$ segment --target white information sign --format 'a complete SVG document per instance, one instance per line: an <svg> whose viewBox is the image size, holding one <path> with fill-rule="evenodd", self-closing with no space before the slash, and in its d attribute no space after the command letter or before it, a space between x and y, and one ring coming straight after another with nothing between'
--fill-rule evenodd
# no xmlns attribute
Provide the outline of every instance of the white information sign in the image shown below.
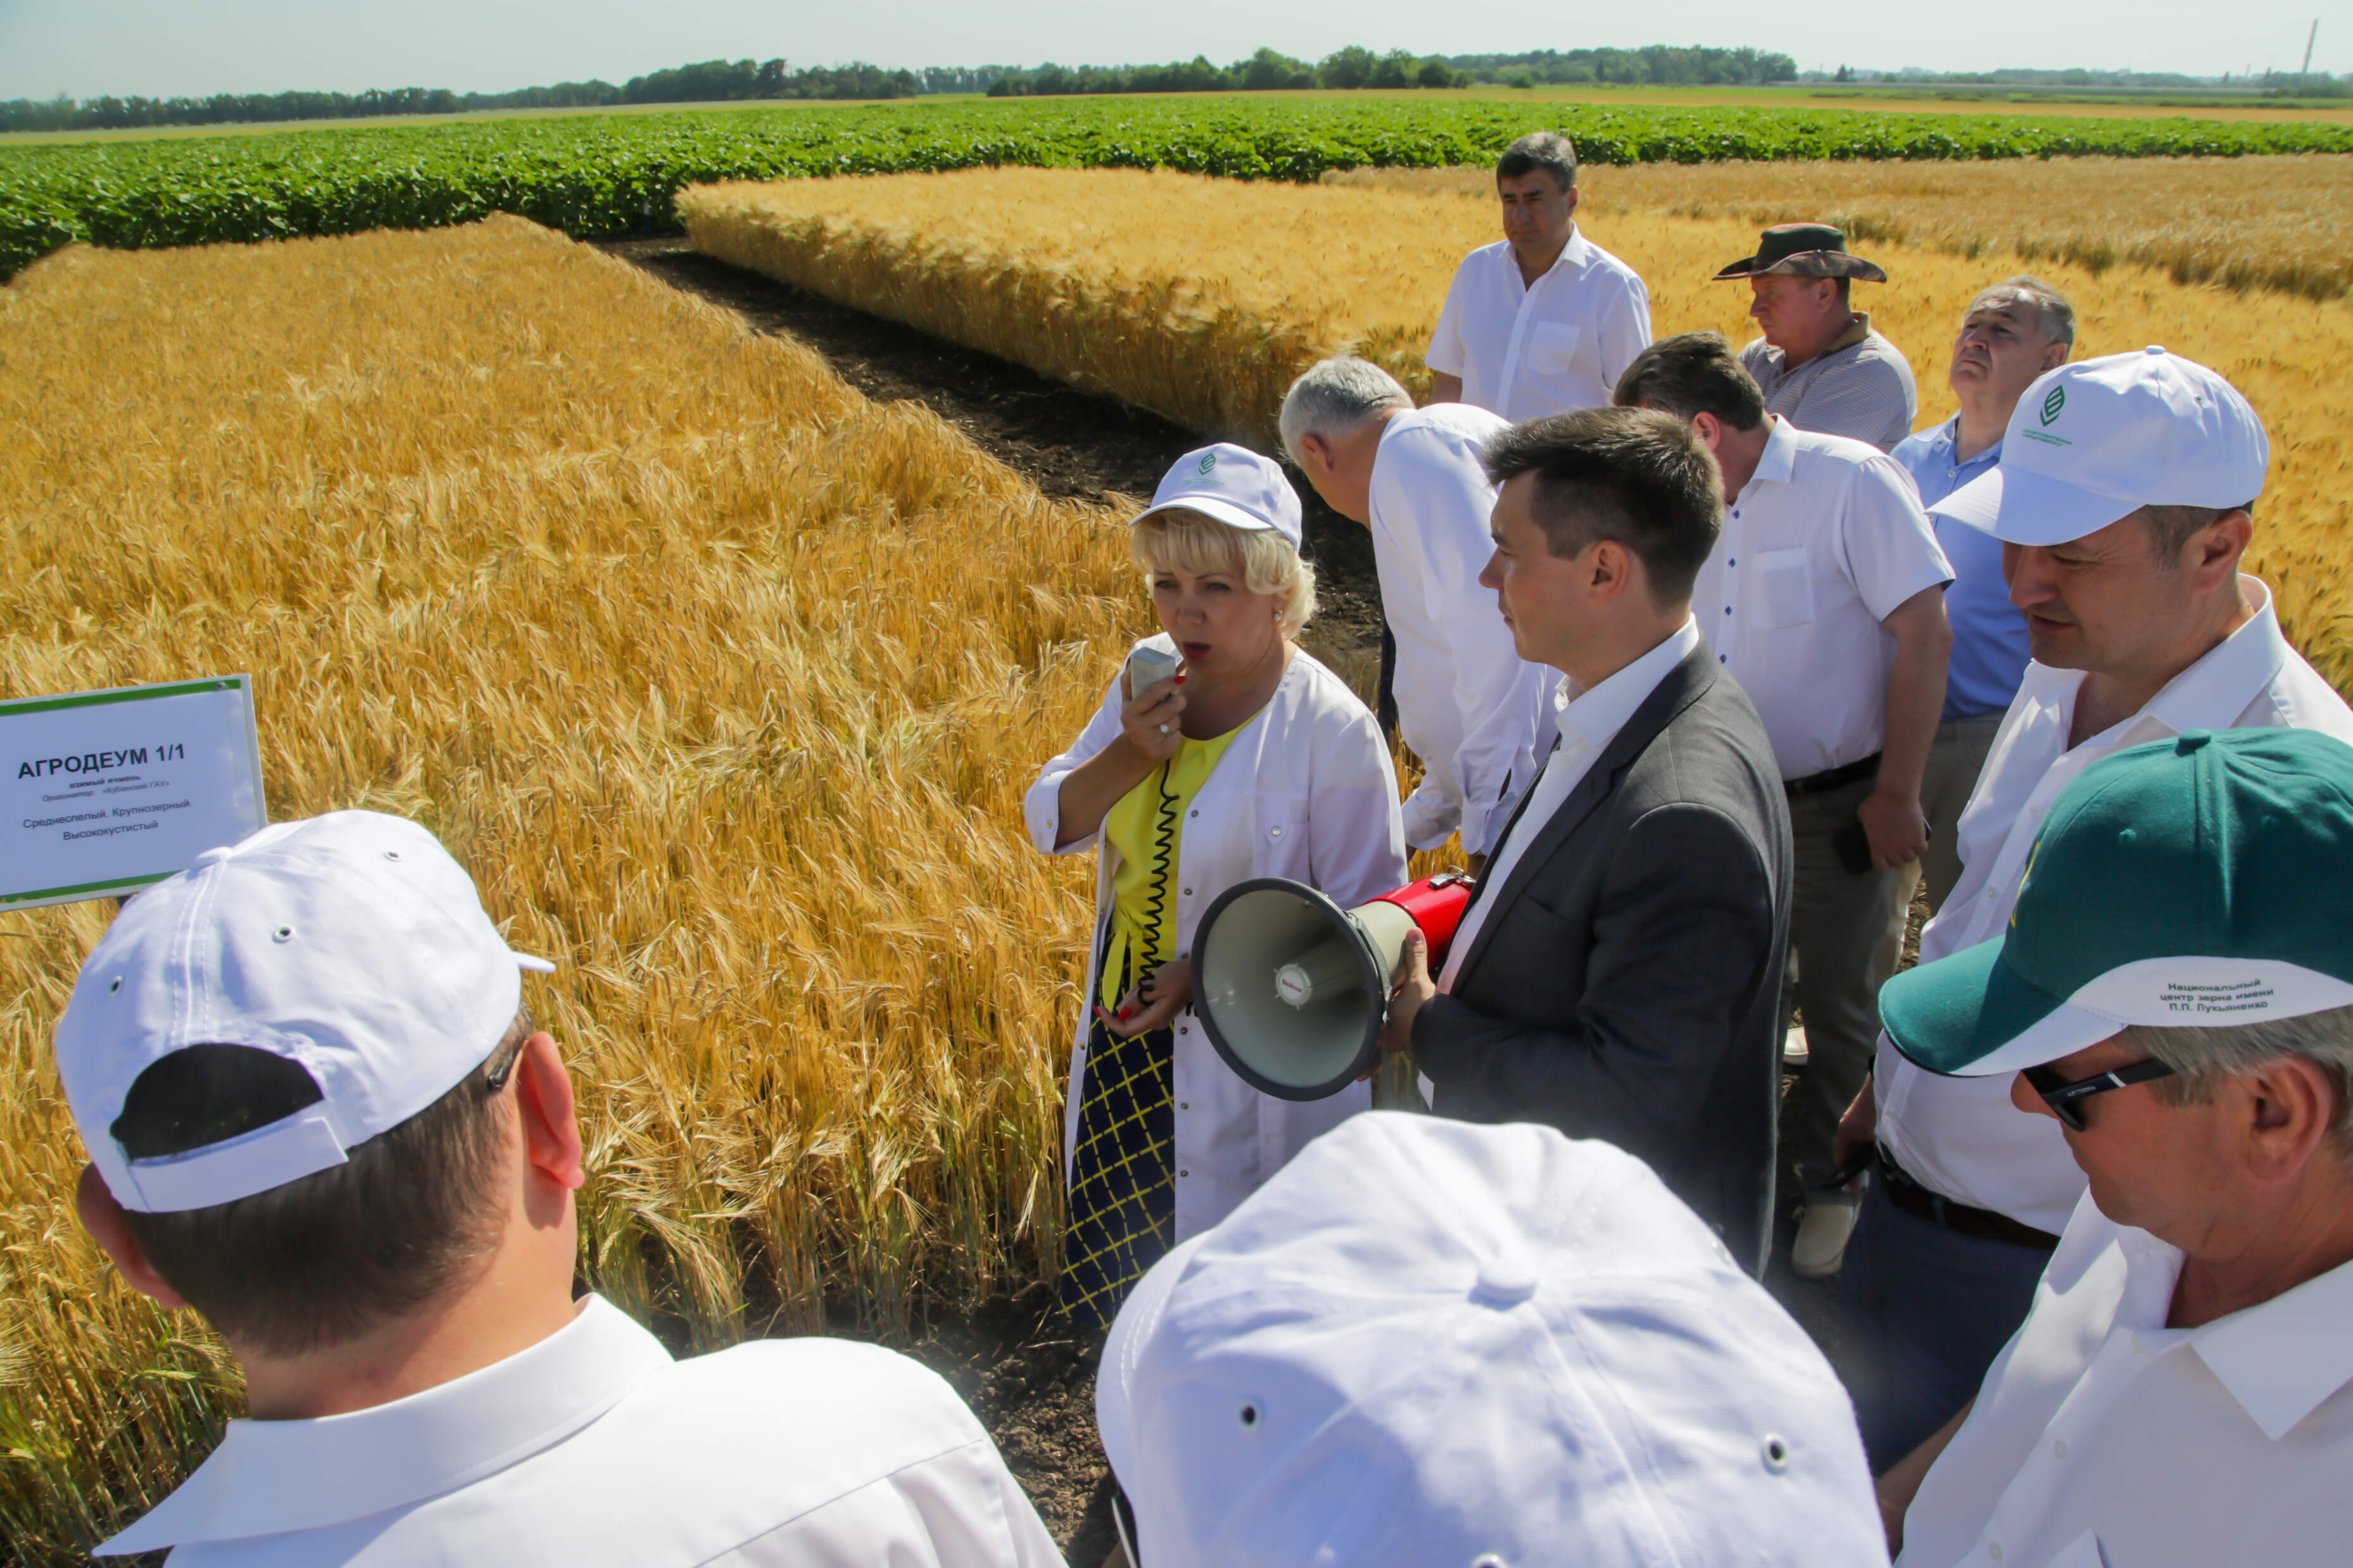
<svg viewBox="0 0 2353 1568"><path fill-rule="evenodd" d="M237 676L0 703L0 790L7 791L0 828L0 909L17 909L127 894L184 870L204 850L239 841L267 824L249 676Z"/></svg>

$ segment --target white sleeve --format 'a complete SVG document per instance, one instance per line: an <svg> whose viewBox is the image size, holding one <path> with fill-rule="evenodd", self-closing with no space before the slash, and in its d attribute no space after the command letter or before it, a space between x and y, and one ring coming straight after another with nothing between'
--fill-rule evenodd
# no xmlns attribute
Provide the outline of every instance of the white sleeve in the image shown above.
<svg viewBox="0 0 2353 1568"><path fill-rule="evenodd" d="M1100 822L1071 844L1057 846L1061 828L1059 796L1062 782L1070 773L1107 748L1121 732L1121 681L1116 673L1103 704L1070 749L1048 762L1024 798L1025 821L1034 846L1047 854L1078 854L1094 847L1100 833Z"/></svg>
<svg viewBox="0 0 2353 1568"><path fill-rule="evenodd" d="M1461 298L1472 260L1468 258L1460 265L1449 289L1440 317L1423 362L1430 370L1460 378L1463 375L1467 361L1462 342Z"/></svg>
<svg viewBox="0 0 2353 1568"><path fill-rule="evenodd" d="M1638 275L1627 273L1622 290L1615 291L1605 306L1599 326L1601 362L1605 377L1613 391L1620 377L1652 340L1649 297L1646 286Z"/></svg>
<svg viewBox="0 0 2353 1568"><path fill-rule="evenodd" d="M705 1564L705 1568L1066 1568L1066 1563L1029 1500L987 1437L902 1468L806 1512Z"/></svg>
<svg viewBox="0 0 2353 1568"><path fill-rule="evenodd" d="M1397 780L1388 745L1372 713L1350 695L1345 699L1354 712L1319 715L1308 807L1311 884L1346 909L1406 883L1406 847Z"/></svg>
<svg viewBox="0 0 2353 1568"><path fill-rule="evenodd" d="M1426 446L1409 434L1398 458L1418 459L1399 466L1388 490L1388 515L1404 514L1409 526L1390 531L1412 550L1428 619L1446 636L1451 665L1451 696L1462 727L1453 769L1461 791L1460 826L1467 853L1485 854L1503 821L1495 808L1526 786L1533 773L1533 753L1543 679L1540 670L1520 659L1493 594L1477 580L1493 549L1488 528L1494 495L1482 472L1472 471L1450 451L1440 462L1422 459Z"/></svg>
<svg viewBox="0 0 2353 1568"><path fill-rule="evenodd" d="M1849 482L1839 542L1845 571L1873 616L1883 621L1920 591L1953 581L1954 574L1908 475L1887 457L1874 456L1855 468Z"/></svg>

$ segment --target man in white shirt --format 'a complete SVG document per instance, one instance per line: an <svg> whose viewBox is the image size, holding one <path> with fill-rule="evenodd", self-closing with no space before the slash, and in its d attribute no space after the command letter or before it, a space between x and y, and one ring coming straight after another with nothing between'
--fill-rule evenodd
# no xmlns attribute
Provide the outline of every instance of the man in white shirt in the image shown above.
<svg viewBox="0 0 2353 1568"><path fill-rule="evenodd" d="M678 1363L649 1332L597 1296L572 1299L583 1154L571 1084L554 1042L522 1010L520 970L553 967L507 949L466 874L422 827L375 813L347 812L270 826L132 899L87 960L55 1037L59 1074L90 1159L77 1193L82 1221L127 1281L164 1306L201 1310L238 1359L251 1409L195 1474L100 1555L171 1551L181 1568L410 1568L459 1563L668 1567L896 1563L1041 1568L1062 1561L985 1432L942 1379L895 1352L833 1341L762 1342Z"/></svg>
<svg viewBox="0 0 2353 1568"><path fill-rule="evenodd" d="M1419 935L1409 938L1383 1039L1388 1051L1410 1050L1440 1115L1477 1121L1540 1121L1577 1137L1601 1137L1642 1159L1722 1236L1743 1267L1760 1273L1768 1247L1782 964L1790 908L1788 813L1763 726L1738 686L1724 677L1692 619L1689 593L1723 515L1719 475L1704 445L1673 418L1632 410L1589 409L1513 426L1488 448L1489 473L1501 484L1484 584L1495 591L1522 657L1562 672L1557 746L1504 830L1433 985Z"/></svg>
<svg viewBox="0 0 2353 1568"><path fill-rule="evenodd" d="M1649 297L1643 282L1630 268L1584 237L1573 221L1579 199L1575 148L1565 136L1540 132L1516 140L1497 160L1496 177L1505 239L1470 253L1453 279L1424 361L1434 374L1433 402L1466 402L1514 422L1608 403L1618 376L1651 340Z"/></svg>
<svg viewBox="0 0 2353 1568"><path fill-rule="evenodd" d="M1924 963L1992 939L2005 931L2052 800L2091 764L2125 748L2200 729L2303 727L2353 740L2353 711L2284 639L2265 585L2238 571L2268 463L2268 444L2256 413L2221 375L2153 348L2064 365L2032 383L2010 418L1999 467L1937 503L1938 512L2002 539L2012 595L2026 614L2033 657L1960 823L1961 879L1921 938ZM2084 1191L2084 1180L2050 1121L2013 1115L2001 1085L1926 1074L1882 1042L1873 1079L1841 1125L1841 1148L1882 1158L1841 1280L1842 1314L1864 1437L1882 1466L1908 1450L1961 1405L2026 1311L2052 1247Z"/></svg>
<svg viewBox="0 0 2353 1568"><path fill-rule="evenodd" d="M1922 1068L2000 1087L2066 1147L2089 1184L2056 1245L2029 1314L1965 1409L1880 1480L1881 1507L1903 1568L2319 1567L2347 1562L2353 1529L2353 747L2312 731L2191 731L2115 754L2086 770L2054 800L2007 932L1892 980L1882 1001L1894 1047Z"/></svg>
<svg viewBox="0 0 2353 1568"><path fill-rule="evenodd" d="M1741 349L1740 362L1764 390L1767 409L1802 429L1853 437L1889 452L1909 434L1918 405L1912 369L1899 349L1872 328L1869 314L1851 309L1852 281L1885 282L1885 274L1877 265L1847 253L1843 232L1827 224L1778 225L1763 232L1757 254L1725 266L1715 280L1746 279L1753 289L1750 313L1763 334Z"/></svg>
<svg viewBox="0 0 2353 1568"><path fill-rule="evenodd" d="M1395 690L1400 733L1424 766L1423 781L1403 806L1407 841L1413 849L1434 848L1458 829L1476 869L1534 773L1538 734L1552 738L1543 708L1553 682L1541 667L1521 660L1492 594L1478 580L1492 549L1487 531L1496 492L1482 462L1482 447L1510 426L1501 416L1461 403L1415 410L1408 395L1384 370L1357 358L1325 360L1298 377L1285 395L1280 425L1286 453L1334 510L1371 529L1384 617L1398 646Z"/></svg>
<svg viewBox="0 0 2353 1568"><path fill-rule="evenodd" d="M1875 996L1893 960L1883 938L1894 915L1895 868L1918 858L1927 837L1919 788L1942 704L1951 636L1941 599L1952 574L1906 475L1865 443L1802 430L1766 409L1761 392L1717 333L1691 333L1661 341L1631 366L1616 392L1620 404L1660 409L1687 421L1717 456L1729 508L1723 532L1696 583L1694 609L1720 664L1742 684L1765 721L1788 800L1796 855L1792 939L1810 1061L1782 1105L1782 1170L1793 1173L1808 1210L1792 1252L1792 1268L1806 1278L1835 1271L1859 1200L1840 1184L1831 1144L1840 1117L1866 1076L1877 1031Z"/></svg>

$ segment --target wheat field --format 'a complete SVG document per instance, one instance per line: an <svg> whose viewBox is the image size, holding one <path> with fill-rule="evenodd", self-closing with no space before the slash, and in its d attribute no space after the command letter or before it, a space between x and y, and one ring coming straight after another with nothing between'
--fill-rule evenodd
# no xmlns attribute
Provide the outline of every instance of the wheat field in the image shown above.
<svg viewBox="0 0 2353 1568"><path fill-rule="evenodd" d="M272 817L363 805L420 818L472 869L514 945L560 961L525 996L572 1056L590 1150L582 1270L596 1289L696 1348L845 1312L888 1331L929 1300L961 1300L1051 1274L1059 1252L1060 1083L1084 954L1089 867L1035 854L1020 828L1019 791L1091 711L1119 653L1149 616L1113 512L1049 501L917 405L871 405L803 351L519 219L461 229L180 252L61 252L0 293L0 690L12 697L242 670L255 673ZM194 1319L160 1314L114 1283L70 1215L79 1151L48 1057L52 1024L110 906L85 904L0 915L0 1525L17 1561L65 1563L156 1499L208 1447L238 1396L232 1370Z"/></svg>
<svg viewBox="0 0 2353 1568"><path fill-rule="evenodd" d="M690 188L679 203L694 245L710 254L1157 411L1193 428L1221 430L1272 451L1274 416L1288 381L1319 355L1349 348L1384 364L1419 394L1430 385L1419 358L1460 257L1498 237L1492 198L1467 199L1459 177L1298 186L1243 185L1165 172L1008 169ZM2226 374L2265 417L2274 452L2250 563L2273 584L2290 635L2341 689L2353 683L2353 443L2336 407L2353 353L2353 308L2270 291L2181 283L2148 266L2044 261L2036 270L2072 295L2080 311L2079 355L2163 343ZM1753 251L1758 226L1747 218L1611 206L1599 175L1588 235L1646 278L1658 334L1712 328L1742 342L1750 337L1745 285L1708 281L1721 265ZM2013 255L1968 257L1906 241L1859 247L1886 264L1891 284L1857 286L1856 303L1910 355L1920 381L1922 423L1948 416L1955 405L1945 381L1951 335L1974 292L2024 265Z"/></svg>

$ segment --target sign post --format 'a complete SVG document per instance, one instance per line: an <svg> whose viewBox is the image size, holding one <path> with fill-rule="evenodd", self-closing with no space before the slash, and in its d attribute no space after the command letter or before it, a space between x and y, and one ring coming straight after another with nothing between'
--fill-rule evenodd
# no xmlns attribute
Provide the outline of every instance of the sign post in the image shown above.
<svg viewBox="0 0 2353 1568"><path fill-rule="evenodd" d="M0 910L130 894L186 868L204 850L237 842L267 825L250 677L238 676L0 702L0 791L6 791L0 823Z"/></svg>

